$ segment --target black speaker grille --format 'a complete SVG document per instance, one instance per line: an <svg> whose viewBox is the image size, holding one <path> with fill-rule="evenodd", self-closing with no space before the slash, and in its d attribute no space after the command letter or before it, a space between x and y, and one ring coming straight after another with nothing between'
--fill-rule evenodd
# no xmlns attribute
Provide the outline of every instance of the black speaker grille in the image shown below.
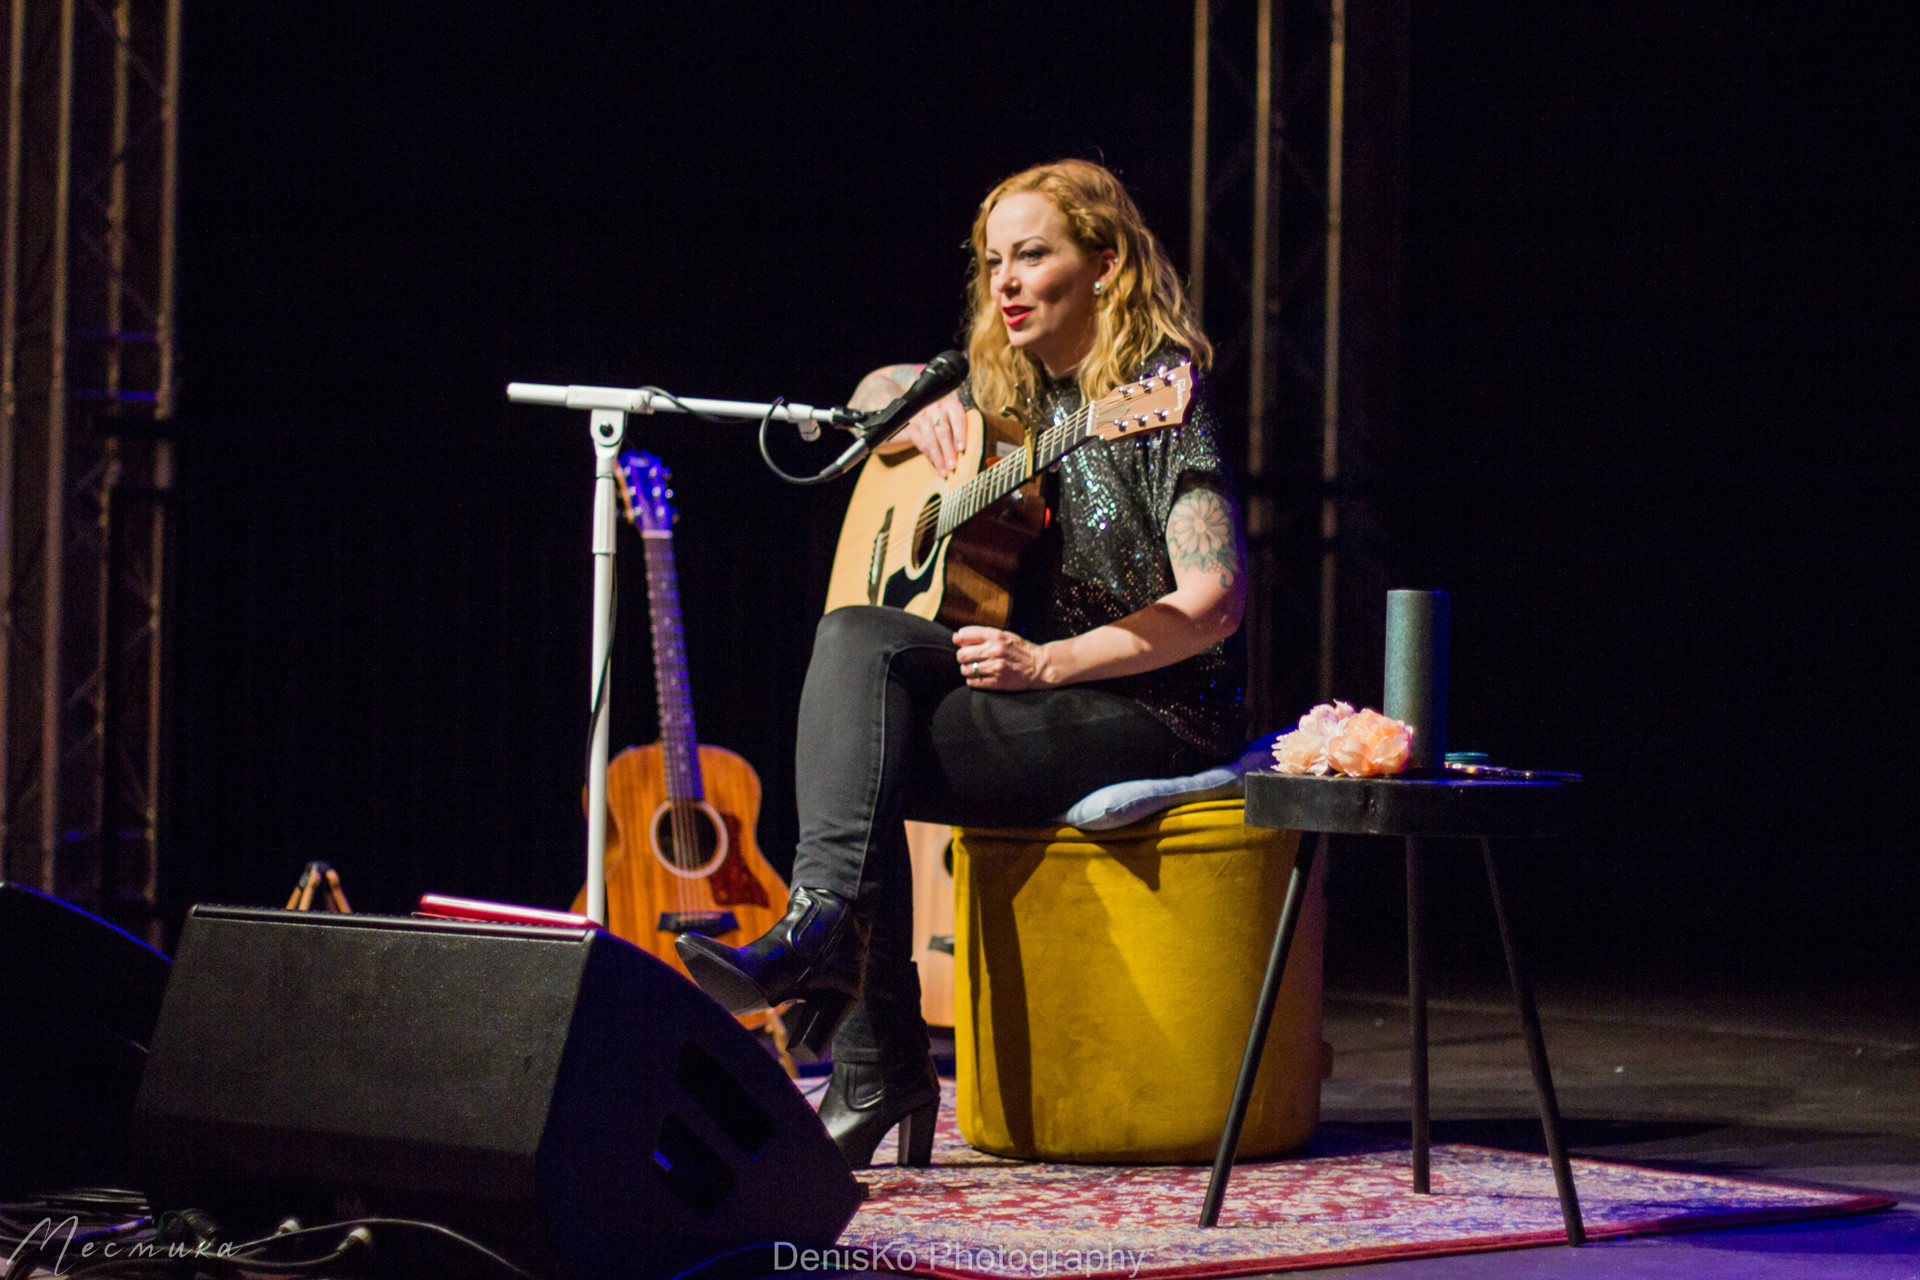
<svg viewBox="0 0 1920 1280"><path fill-rule="evenodd" d="M701 1219L710 1220L733 1188L735 1179L723 1160L678 1116L668 1112L662 1120L652 1159L662 1171L668 1187Z"/></svg>
<svg viewBox="0 0 1920 1280"><path fill-rule="evenodd" d="M734 1140L747 1155L756 1157L775 1133L774 1121L743 1086L709 1053L693 1040L685 1040L680 1047L675 1070L676 1082L722 1131Z"/></svg>

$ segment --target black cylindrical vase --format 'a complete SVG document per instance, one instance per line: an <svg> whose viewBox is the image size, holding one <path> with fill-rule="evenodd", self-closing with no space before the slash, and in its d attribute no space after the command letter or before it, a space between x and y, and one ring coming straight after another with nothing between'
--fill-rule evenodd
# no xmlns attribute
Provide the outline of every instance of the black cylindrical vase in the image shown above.
<svg viewBox="0 0 1920 1280"><path fill-rule="evenodd" d="M1408 770L1435 771L1443 768L1446 748L1449 597L1445 591L1391 590L1387 599L1384 713L1414 727Z"/></svg>

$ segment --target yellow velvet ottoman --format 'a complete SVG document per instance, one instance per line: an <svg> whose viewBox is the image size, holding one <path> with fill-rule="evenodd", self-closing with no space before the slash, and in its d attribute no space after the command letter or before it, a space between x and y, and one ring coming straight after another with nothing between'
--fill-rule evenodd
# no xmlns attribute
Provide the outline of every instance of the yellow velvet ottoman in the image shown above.
<svg viewBox="0 0 1920 1280"><path fill-rule="evenodd" d="M959 831L954 844L958 1116L962 1137L979 1150L1010 1157L1062 1161L1141 1163L1211 1161L1219 1142L1300 834L1245 826L1242 800L1182 805L1128 827L1088 834L1072 828ZM1273 1155L1304 1143L1317 1125L1325 1059L1321 1033L1323 905L1317 864L1292 947L1240 1148L1242 1158Z"/></svg>

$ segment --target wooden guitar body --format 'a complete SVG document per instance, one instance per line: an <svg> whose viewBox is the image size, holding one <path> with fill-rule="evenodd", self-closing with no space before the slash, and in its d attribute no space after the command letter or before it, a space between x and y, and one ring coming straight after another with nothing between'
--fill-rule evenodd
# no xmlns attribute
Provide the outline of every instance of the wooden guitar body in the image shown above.
<svg viewBox="0 0 1920 1280"><path fill-rule="evenodd" d="M943 538L932 532L950 495L982 472L990 445L1008 437L990 430L977 410L968 412L968 447L951 475L943 480L924 456L915 450L873 455L865 464L850 500L829 583L826 610L862 604L894 607L954 627L970 623L1003 627L1008 616L1010 583L1021 553L1045 525L1045 510L1035 478Z"/></svg>
<svg viewBox="0 0 1920 1280"><path fill-rule="evenodd" d="M701 868L671 869L676 860L669 825L673 818L667 787L662 745L654 744L626 749L608 767L608 804L619 843L617 852L609 847L606 876L609 930L686 974L673 945L677 932L660 928L662 915L731 914L736 928L711 935L735 947L759 937L783 916L787 905L788 888L757 848L755 834L762 788L753 768L736 753L703 743L698 749L706 796L690 820L701 825L704 874L686 874ZM573 908L584 911L584 889Z"/></svg>
<svg viewBox="0 0 1920 1280"><path fill-rule="evenodd" d="M625 751L609 764L607 803L611 818L605 872L609 929L686 975L673 943L679 933L699 932L738 947L759 937L786 913L788 887L757 850L755 831L761 799L760 782L748 762L729 750L697 743L670 528L674 519L666 468L653 456L635 451L620 455L615 473L629 520L640 530L646 558L648 595L661 740ZM741 1018L752 1027L768 1020L764 1013ZM584 887L573 910L585 910Z"/></svg>
<svg viewBox="0 0 1920 1280"><path fill-rule="evenodd" d="M955 627L969 623L1003 627L1009 612L1009 585L1021 552L1044 527L1047 513L1037 490L1040 474L1072 450L1096 438L1114 441L1183 424L1194 388L1191 365L1184 362L1121 386L1051 425L1011 442L999 420L991 433L978 410L968 411L967 450L944 481L917 450L873 455L864 466L847 510L829 584L827 610L861 604L893 607ZM1003 454L1001 443L1024 445Z"/></svg>

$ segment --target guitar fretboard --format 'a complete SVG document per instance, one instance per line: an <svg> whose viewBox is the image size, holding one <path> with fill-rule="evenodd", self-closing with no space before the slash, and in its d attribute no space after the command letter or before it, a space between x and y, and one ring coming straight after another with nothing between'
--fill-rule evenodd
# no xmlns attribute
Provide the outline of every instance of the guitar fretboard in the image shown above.
<svg viewBox="0 0 1920 1280"><path fill-rule="evenodd" d="M705 798L690 688L671 534L644 532L659 728L663 751L666 788L670 802L694 802Z"/></svg>
<svg viewBox="0 0 1920 1280"><path fill-rule="evenodd" d="M1025 483L1092 437L1093 405L1084 405L1060 422L1042 430L1031 460L1025 452L1009 455L958 487L943 499L935 536L944 537Z"/></svg>

